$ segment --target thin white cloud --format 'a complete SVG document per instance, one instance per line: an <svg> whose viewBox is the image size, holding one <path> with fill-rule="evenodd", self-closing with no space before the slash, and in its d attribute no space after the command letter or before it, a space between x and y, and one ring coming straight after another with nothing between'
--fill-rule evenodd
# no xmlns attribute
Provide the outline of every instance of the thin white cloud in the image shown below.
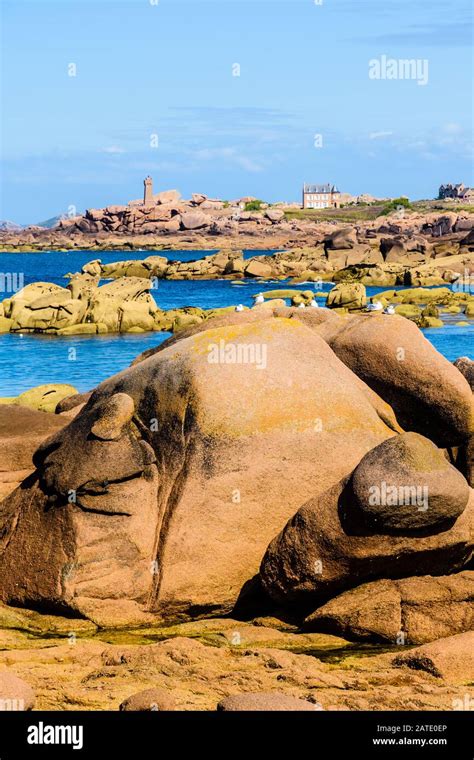
<svg viewBox="0 0 474 760"><path fill-rule="evenodd" d="M208 148L202 149L195 151L194 156L198 161L206 161L213 160L217 158L229 158L235 156L236 152L235 148L227 147L220 148Z"/></svg>
<svg viewBox="0 0 474 760"><path fill-rule="evenodd" d="M113 145L103 148L102 152L104 153L111 154L122 154L126 152L125 149L120 146L116 145Z"/></svg>
<svg viewBox="0 0 474 760"><path fill-rule="evenodd" d="M249 172L256 173L263 171L263 167L257 162L249 158L244 156L236 158L236 163L244 169Z"/></svg>
<svg viewBox="0 0 474 760"><path fill-rule="evenodd" d="M451 123L446 123L443 127L443 131L448 134L458 134L462 132L463 130L460 124L453 122L449 122Z"/></svg>
<svg viewBox="0 0 474 760"><path fill-rule="evenodd" d="M369 134L369 139L372 140L381 139L392 136L393 135L393 131L379 131L377 132L373 132Z"/></svg>
<svg viewBox="0 0 474 760"><path fill-rule="evenodd" d="M248 172L257 173L263 171L263 166L253 159L241 154L235 147L220 147L218 148L205 148L194 152L194 159L199 162L216 160L217 159L225 160L234 165L238 166Z"/></svg>

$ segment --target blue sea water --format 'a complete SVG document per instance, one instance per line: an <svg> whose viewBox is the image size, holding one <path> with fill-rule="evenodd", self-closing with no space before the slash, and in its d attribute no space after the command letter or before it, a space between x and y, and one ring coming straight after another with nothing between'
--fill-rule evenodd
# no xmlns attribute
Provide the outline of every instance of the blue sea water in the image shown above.
<svg viewBox="0 0 474 760"><path fill-rule="evenodd" d="M139 334L58 337L39 335L0 334L0 396L12 396L42 383L71 383L80 391L89 390L106 378L128 366L139 353L162 342L169 336L168 332ZM285 287L313 289L314 284L292 286L278 281L263 284L250 281L235 286L228 280L210 280L206 281L160 281L153 295L159 306L164 309L188 306L199 306L206 309L233 305L239 303L250 307L253 302L252 296L262 291ZM69 252L17 253L0 254L0 269L2 273L21 275L25 285L31 282L44 281L65 285L64 273L78 271L88 261L96 257L107 263L118 260L144 258L153 252L128 252L106 251L96 255L88 251ZM458 327L454 323L464 319L463 315L449 316L449 322L445 327L425 330L425 335L439 351L451 361L461 356L473 358L474 319L468 327ZM157 254L181 261L199 258L215 251L158 251ZM367 288L369 297L387 288ZM246 258L270 251L245 251ZM333 285L325 282L322 290L329 291ZM3 293L0 298L6 297L12 293Z"/></svg>

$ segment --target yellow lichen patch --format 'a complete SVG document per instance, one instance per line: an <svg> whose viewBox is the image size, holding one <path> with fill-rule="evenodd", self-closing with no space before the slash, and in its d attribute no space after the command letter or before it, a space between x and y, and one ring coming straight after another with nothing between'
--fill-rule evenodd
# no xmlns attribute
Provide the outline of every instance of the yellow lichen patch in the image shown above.
<svg viewBox="0 0 474 760"><path fill-rule="evenodd" d="M301 295L304 291L296 289L276 289L262 293L265 300L269 299L280 298L287 299L292 298L297 295Z"/></svg>
<svg viewBox="0 0 474 760"><path fill-rule="evenodd" d="M61 400L78 392L74 386L67 384L47 384L37 386L26 391L16 397L11 397L0 399L0 403L13 404L27 407L41 411L48 412L54 412L57 405Z"/></svg>
<svg viewBox="0 0 474 760"><path fill-rule="evenodd" d="M263 321L249 322L240 325L236 324L213 328L208 329L189 338L191 342L190 347L193 353L200 355L207 355L209 351L209 345L220 341L224 341L228 343L235 341L245 342L246 339L256 337L261 340L259 334L262 328L262 324L273 333L282 327L293 331L303 329L307 329L300 321L286 318L276 318Z"/></svg>
<svg viewBox="0 0 474 760"><path fill-rule="evenodd" d="M167 361L183 360L183 369L191 380L194 416L202 433L217 438L236 438L278 431L290 434L348 434L364 429L378 435L385 433L386 427L350 372L341 372L340 364L324 340L299 320L284 318L271 318L242 324L233 324L204 331L175 344L167 352ZM229 407L229 389L233 389L235 396L231 410Z"/></svg>
<svg viewBox="0 0 474 760"><path fill-rule="evenodd" d="M407 304L403 303L395 307L395 312L401 316L408 318L415 318L421 316L421 309L417 305L411 304Z"/></svg>

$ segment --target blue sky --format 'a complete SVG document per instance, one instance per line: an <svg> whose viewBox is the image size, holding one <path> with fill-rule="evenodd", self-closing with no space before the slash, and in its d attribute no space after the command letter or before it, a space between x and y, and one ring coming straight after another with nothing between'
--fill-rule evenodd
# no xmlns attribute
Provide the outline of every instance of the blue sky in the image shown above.
<svg viewBox="0 0 474 760"><path fill-rule="evenodd" d="M187 198L194 191L228 199L250 194L270 201L299 199L302 182L335 182L342 191L388 196L433 197L441 181L472 183L472 22L469 0L323 0L320 5L310 0L2 0L2 174L0 218L24 223L41 221L74 206L79 211L140 197L144 175L153 175L155 191L177 187ZM429 60L429 79L425 87L412 80L370 80L369 60L382 57ZM322 135L322 147L315 147L315 135ZM71 63L76 66L76 76L69 76Z"/></svg>

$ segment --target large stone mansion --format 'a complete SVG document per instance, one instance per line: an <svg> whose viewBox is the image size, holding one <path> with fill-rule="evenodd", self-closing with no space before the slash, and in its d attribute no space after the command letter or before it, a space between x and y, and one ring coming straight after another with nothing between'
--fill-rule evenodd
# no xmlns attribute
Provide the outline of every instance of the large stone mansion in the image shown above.
<svg viewBox="0 0 474 760"><path fill-rule="evenodd" d="M335 185L327 184L315 185L307 184L305 183L303 187L303 208L317 209L328 208L338 208L341 203L340 192Z"/></svg>
<svg viewBox="0 0 474 760"><path fill-rule="evenodd" d="M441 185L439 189L438 199L452 199L467 203L474 203L474 189L467 187L462 183L454 185L450 184Z"/></svg>

